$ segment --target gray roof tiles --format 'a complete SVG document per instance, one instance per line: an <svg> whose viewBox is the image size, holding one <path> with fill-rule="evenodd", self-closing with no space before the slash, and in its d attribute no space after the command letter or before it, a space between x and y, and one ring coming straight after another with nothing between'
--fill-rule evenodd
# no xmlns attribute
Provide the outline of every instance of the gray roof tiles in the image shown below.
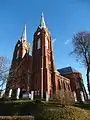
<svg viewBox="0 0 90 120"><path fill-rule="evenodd" d="M70 65L69 67L61 68L63 69L58 69L57 71L64 75L64 74L75 73L80 73L80 72L76 70L76 69L71 67Z"/></svg>

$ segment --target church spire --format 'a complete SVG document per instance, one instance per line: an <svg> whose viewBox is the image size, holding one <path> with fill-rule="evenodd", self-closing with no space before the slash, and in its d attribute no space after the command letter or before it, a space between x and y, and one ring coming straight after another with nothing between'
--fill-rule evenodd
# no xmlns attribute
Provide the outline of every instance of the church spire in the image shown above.
<svg viewBox="0 0 90 120"><path fill-rule="evenodd" d="M25 40L27 40L26 29L26 23L24 27L23 38Z"/></svg>
<svg viewBox="0 0 90 120"><path fill-rule="evenodd" d="M46 28L46 26L44 18L43 11L42 13L40 23L39 27L42 29L42 28Z"/></svg>
<svg viewBox="0 0 90 120"><path fill-rule="evenodd" d="M26 24L25 23L24 30L24 31L21 37L21 39L22 41L27 40L26 28Z"/></svg>

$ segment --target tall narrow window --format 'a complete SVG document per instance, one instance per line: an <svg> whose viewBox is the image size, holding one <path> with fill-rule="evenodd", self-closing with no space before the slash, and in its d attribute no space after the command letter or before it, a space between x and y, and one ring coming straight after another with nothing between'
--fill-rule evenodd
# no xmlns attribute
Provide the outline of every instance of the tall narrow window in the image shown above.
<svg viewBox="0 0 90 120"><path fill-rule="evenodd" d="M66 89L66 87L64 82L63 81L64 89L65 91Z"/></svg>
<svg viewBox="0 0 90 120"><path fill-rule="evenodd" d="M40 32L38 32L37 35L40 35Z"/></svg>
<svg viewBox="0 0 90 120"><path fill-rule="evenodd" d="M19 57L19 51L18 49L16 59L20 58Z"/></svg>
<svg viewBox="0 0 90 120"><path fill-rule="evenodd" d="M70 85L68 85L68 89L70 92Z"/></svg>
<svg viewBox="0 0 90 120"><path fill-rule="evenodd" d="M48 39L45 39L45 46L47 50L48 48Z"/></svg>
<svg viewBox="0 0 90 120"><path fill-rule="evenodd" d="M61 89L60 82L58 79L58 89L60 90Z"/></svg>
<svg viewBox="0 0 90 120"><path fill-rule="evenodd" d="M37 49L40 49L40 37L37 42Z"/></svg>

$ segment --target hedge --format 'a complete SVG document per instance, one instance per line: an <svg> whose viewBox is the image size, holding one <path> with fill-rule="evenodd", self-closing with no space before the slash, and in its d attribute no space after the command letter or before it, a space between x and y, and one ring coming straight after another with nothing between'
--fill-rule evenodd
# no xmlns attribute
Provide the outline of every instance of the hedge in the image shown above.
<svg viewBox="0 0 90 120"><path fill-rule="evenodd" d="M34 120L36 119L32 116L0 116L0 120Z"/></svg>

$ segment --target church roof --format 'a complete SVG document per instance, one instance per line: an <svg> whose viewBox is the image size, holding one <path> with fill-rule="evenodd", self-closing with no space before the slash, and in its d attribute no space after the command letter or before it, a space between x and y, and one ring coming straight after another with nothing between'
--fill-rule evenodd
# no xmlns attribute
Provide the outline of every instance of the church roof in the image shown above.
<svg viewBox="0 0 90 120"><path fill-rule="evenodd" d="M62 75L72 73L81 73L74 68L70 66L68 67L67 67L59 69L58 70Z"/></svg>

